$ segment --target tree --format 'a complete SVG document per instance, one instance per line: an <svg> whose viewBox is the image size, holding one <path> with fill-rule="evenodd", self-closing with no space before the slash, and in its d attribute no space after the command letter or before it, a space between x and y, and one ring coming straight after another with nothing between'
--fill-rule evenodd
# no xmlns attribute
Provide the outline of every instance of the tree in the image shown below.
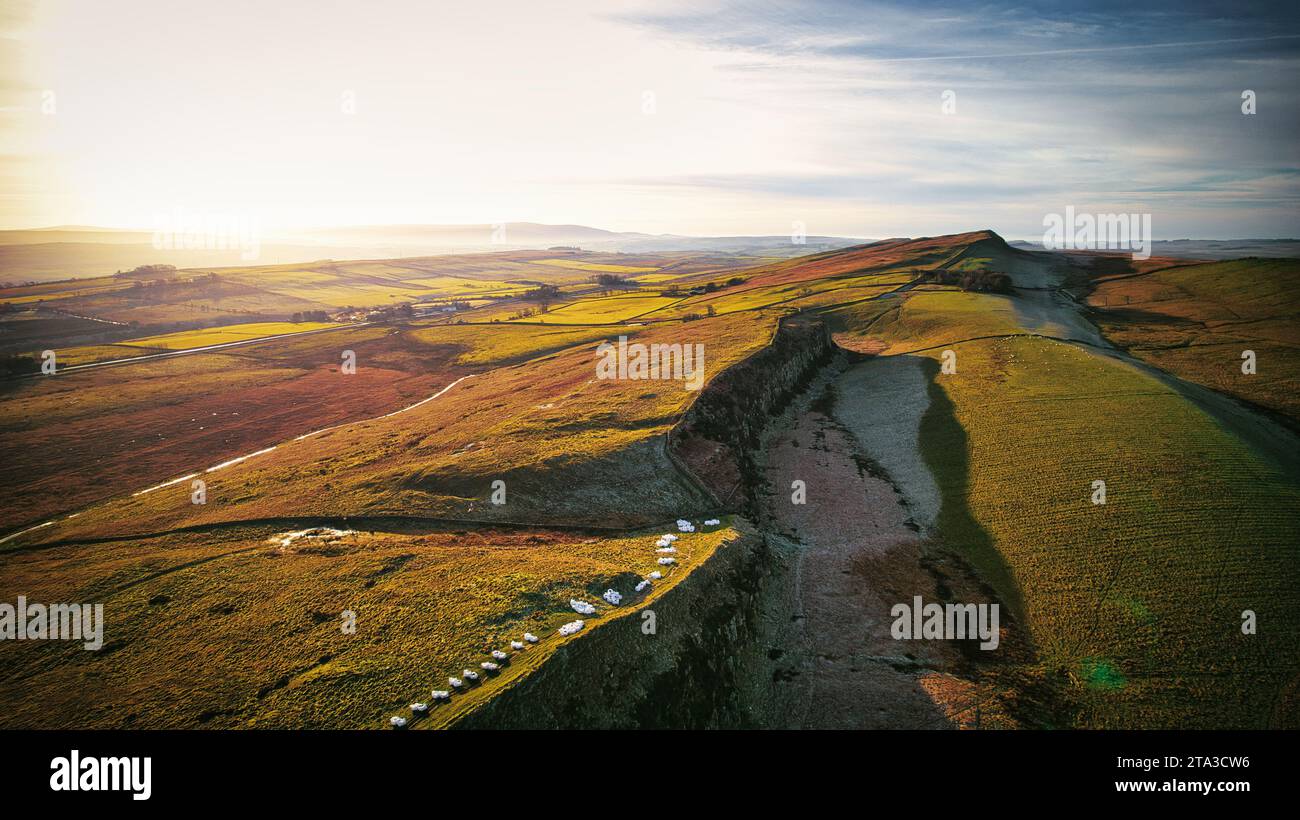
<svg viewBox="0 0 1300 820"><path fill-rule="evenodd" d="M540 286L525 293L523 297L526 301L530 301L538 303L542 312L546 312L551 304L560 299L560 292L558 287L554 285L540 285Z"/></svg>

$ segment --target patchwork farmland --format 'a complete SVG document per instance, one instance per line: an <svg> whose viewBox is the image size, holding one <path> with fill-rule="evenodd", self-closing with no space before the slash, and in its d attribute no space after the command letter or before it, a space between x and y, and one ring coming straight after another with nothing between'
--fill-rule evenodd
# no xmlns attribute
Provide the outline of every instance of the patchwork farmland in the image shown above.
<svg viewBox="0 0 1300 820"><path fill-rule="evenodd" d="M1300 467L1294 422L1294 260L1118 266L1110 256L1019 251L990 231L887 241L786 259L712 255L517 251L424 258L171 271L17 287L0 292L10 377L0 384L1 577L7 599L105 601L107 626L102 652L11 643L0 654L5 726L118 727L788 726L1120 728L1296 726L1300 712ZM934 638L905 651L889 636L890 606L915 595L998 604L1005 613L999 650L983 653ZM657 351L703 345L703 390L676 380L602 379L595 368L597 345L622 337ZM663 625L657 639L638 640L647 611ZM794 479L817 514L791 509ZM1238 348L1250 345L1260 366L1246 375ZM798 623L809 600L818 633ZM1244 633L1245 611L1262 626Z"/></svg>

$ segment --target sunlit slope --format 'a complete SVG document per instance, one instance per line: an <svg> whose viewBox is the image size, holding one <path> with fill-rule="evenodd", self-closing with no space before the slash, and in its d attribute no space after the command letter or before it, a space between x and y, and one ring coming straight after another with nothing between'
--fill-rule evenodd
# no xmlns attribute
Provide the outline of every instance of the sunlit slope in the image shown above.
<svg viewBox="0 0 1300 820"><path fill-rule="evenodd" d="M672 466L664 452L664 435L698 394L685 389L683 380L597 380L595 344L589 343L519 365L498 368L456 383L439 397L399 414L325 431L207 474L207 504L191 505L189 481L141 495L115 499L71 521L40 531L43 539L164 530L226 521L282 517L403 516L569 523L616 527L667 519L711 505L706 495ZM776 318L748 314L643 330L634 341L705 345L707 378L768 343ZM491 504L489 498L495 480L506 481L506 505Z"/></svg>
<svg viewBox="0 0 1300 820"><path fill-rule="evenodd" d="M794 258L748 269L745 273L748 287L788 284L832 277L850 276L864 273L905 272L946 268L962 270L988 268L1009 273L1018 286L1045 286L1054 283L1055 271L1064 268L1064 262L1051 255L1031 253L1012 248L993 231L982 230L967 233L910 239L890 239L844 249Z"/></svg>
<svg viewBox="0 0 1300 820"><path fill-rule="evenodd" d="M1098 282L1087 303L1096 309L1096 320L1109 339L1135 355L1178 376L1300 420L1300 259L1246 259L1226 262L1178 266L1138 276L1117 277ZM1255 374L1242 372L1243 352L1254 352Z"/></svg>
<svg viewBox="0 0 1300 820"><path fill-rule="evenodd" d="M947 310L928 305L920 323L906 323L907 310L879 313L865 331L891 349L930 349L861 365L891 367L910 359L924 379L875 379L873 394L844 396L843 401L884 402L892 409L914 404L922 462L939 494L933 529L942 543L970 557L1007 603L1023 613L1040 656L1042 676L1065 690L1079 725L1099 727L1262 726L1295 714L1294 689L1300 662L1300 485L1295 474L1286 473L1162 380L1098 348L1007 333L985 339L1008 315L971 315L970 305L953 294ZM856 432L887 469L897 464L905 491L927 482L906 479L907 460L872 441L871 406L866 403ZM1269 627L1243 636L1242 616L1247 609ZM955 352L956 373L941 373L943 350ZM1093 504L1094 480L1106 482L1106 504ZM889 394L890 385L925 397Z"/></svg>
<svg viewBox="0 0 1300 820"><path fill-rule="evenodd" d="M34 601L99 601L105 606L104 647L91 653L75 642L9 642L0 658L1 728L385 728L390 715L412 716L409 703L429 703L432 689L451 690L447 679L471 667L483 681L434 709L427 724L441 724L482 702L544 661L557 647L582 637L601 623L650 605L737 533L725 527L681 537L673 566L658 565L653 531L606 536L548 531L360 532L329 539L273 540L285 531L263 527L211 533L191 533L0 555L0 590L8 601L21 593ZM499 673L490 675L479 667L495 649L511 654ZM587 622L584 631L567 638L556 634L559 626L579 618ZM579 616L568 604L572 597L598 605L595 616ZM616 608L600 598L611 587L625 596ZM656 570L664 576L638 593L635 586ZM355 633L343 631L345 611L355 615ZM527 631L540 639L515 651Z"/></svg>

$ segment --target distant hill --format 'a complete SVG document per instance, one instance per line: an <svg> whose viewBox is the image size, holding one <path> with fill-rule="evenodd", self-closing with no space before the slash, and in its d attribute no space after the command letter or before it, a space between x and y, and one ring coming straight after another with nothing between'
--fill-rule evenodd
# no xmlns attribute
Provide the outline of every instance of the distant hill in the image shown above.
<svg viewBox="0 0 1300 820"><path fill-rule="evenodd" d="M810 235L800 244L792 243L790 235L702 237L610 231L581 225L559 225L519 222L504 224L356 226L277 233L250 237L257 241L240 244L233 236L226 247L168 249L155 247L153 232L82 226L0 231L0 282L40 282L103 275L145 264L173 264L180 268L281 264L323 259L347 260L412 257L483 251L542 249L560 245L600 251L635 253L686 251L792 256L855 244L861 239Z"/></svg>
<svg viewBox="0 0 1300 820"><path fill-rule="evenodd" d="M1151 246L1152 256L1159 256L1192 259L1215 260L1234 259L1248 257L1293 258L1300 257L1300 239L1240 239L1218 240L1177 239L1152 241ZM1023 250L1044 251L1042 244L1021 240L1016 240L1008 243L1012 246Z"/></svg>

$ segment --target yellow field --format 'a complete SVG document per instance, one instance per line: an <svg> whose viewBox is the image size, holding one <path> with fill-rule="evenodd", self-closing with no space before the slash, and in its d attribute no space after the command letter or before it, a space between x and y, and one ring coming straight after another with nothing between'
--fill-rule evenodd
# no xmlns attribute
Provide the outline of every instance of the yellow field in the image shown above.
<svg viewBox="0 0 1300 820"><path fill-rule="evenodd" d="M267 336L308 331L341 326L331 322L270 322L232 325L162 335L124 341L118 344L137 347L180 350L259 338Z"/></svg>
<svg viewBox="0 0 1300 820"><path fill-rule="evenodd" d="M574 346L586 342L597 343L610 337L610 330L602 328L553 329L507 323L492 324L447 324L409 332L410 337L426 344L455 344L467 349L455 360L458 365L489 367L521 360Z"/></svg>
<svg viewBox="0 0 1300 820"><path fill-rule="evenodd" d="M670 305L679 300L671 297L649 296L620 296L616 296L581 299L561 307L554 308L545 314L539 314L519 320L527 322L544 322L550 324L606 324L620 322L640 316Z"/></svg>
<svg viewBox="0 0 1300 820"><path fill-rule="evenodd" d="M632 266L586 262L578 260L562 259L548 259L546 260L534 260L532 264L539 264L584 271L612 273L650 273L659 269L655 267Z"/></svg>

